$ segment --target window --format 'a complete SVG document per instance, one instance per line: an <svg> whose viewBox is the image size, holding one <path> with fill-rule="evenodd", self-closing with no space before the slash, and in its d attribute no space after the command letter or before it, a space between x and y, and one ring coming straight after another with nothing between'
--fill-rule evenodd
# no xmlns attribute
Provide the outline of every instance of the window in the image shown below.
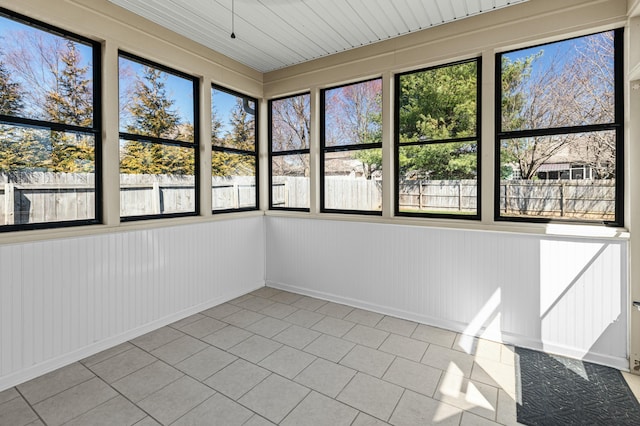
<svg viewBox="0 0 640 426"><path fill-rule="evenodd" d="M623 67L622 30L620 29L499 54L495 57L498 79L496 129L496 220L539 221L559 220L598 222L623 226L623 89Z"/></svg>
<svg viewBox="0 0 640 426"><path fill-rule="evenodd" d="M100 79L100 44L79 36L4 10L0 8L0 36L2 43L0 50L0 231L56 227L99 223L101 219L100 156L101 148Z"/></svg>
<svg viewBox="0 0 640 426"><path fill-rule="evenodd" d="M480 59L467 61L396 75L395 81L396 91L395 126L396 214L406 216L449 217L472 219L479 219L479 136L480 110L478 106L480 98Z"/></svg>
<svg viewBox="0 0 640 426"><path fill-rule="evenodd" d="M382 79L374 79L368 81L322 90L321 95L321 168L322 172L321 187L321 212L345 212L380 215L382 210L382 127L381 123L382 103Z"/></svg>
<svg viewBox="0 0 640 426"><path fill-rule="evenodd" d="M198 79L126 53L120 52L119 59L120 84L119 88L120 102L120 213L123 220L194 215L198 212L198 105Z"/></svg>
<svg viewBox="0 0 640 426"><path fill-rule="evenodd" d="M223 88L213 86L211 91L212 103L212 201L214 212L246 210L255 210L258 206L258 194L256 182L257 170L257 140L256 136L257 122L257 100Z"/></svg>
<svg viewBox="0 0 640 426"><path fill-rule="evenodd" d="M269 131L270 145L270 180L271 184L270 201L270 209L283 209L309 211L310 201L309 157L310 118L310 95L308 93L269 101L270 127Z"/></svg>

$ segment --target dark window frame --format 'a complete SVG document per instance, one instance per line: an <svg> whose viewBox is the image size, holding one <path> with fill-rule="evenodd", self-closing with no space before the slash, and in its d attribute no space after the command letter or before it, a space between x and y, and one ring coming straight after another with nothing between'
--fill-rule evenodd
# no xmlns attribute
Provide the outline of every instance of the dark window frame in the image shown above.
<svg viewBox="0 0 640 426"><path fill-rule="evenodd" d="M326 92L344 87L365 83L378 80L382 81L382 77L375 77L367 79L324 88L320 90L320 124L319 128L320 132L320 170L319 174L320 180L320 213L352 214L375 216L382 216L382 208L380 211L374 210L341 209L325 208L325 158L327 153L359 151L371 149L378 149L382 150L382 139L379 143L355 144L335 146L326 146ZM381 93L384 97L384 88Z"/></svg>
<svg viewBox="0 0 640 426"><path fill-rule="evenodd" d="M255 211L260 209L259 201L260 201L259 163L259 104L258 99L253 97L214 83L211 83L211 90L215 90L227 93L227 94L254 102L255 107L254 132L255 138L253 151L215 145L211 142L212 153L219 152L241 155L253 156L255 163L255 206L213 210L212 208L212 214L221 214L246 211ZM213 109L213 105L210 107Z"/></svg>
<svg viewBox="0 0 640 426"><path fill-rule="evenodd" d="M91 127L85 127L44 120L5 115L0 114L0 124L12 125L17 127L41 129L52 131L87 134L92 135L94 139L94 218L86 219L50 222L43 222L12 225L0 225L0 232L7 232L27 230L50 229L99 224L103 223L103 190L102 145L102 49L100 43L91 39L12 11L8 9L0 7L0 16L54 35L91 47L92 53L91 57L92 63L92 88L93 92L92 101L93 114Z"/></svg>
<svg viewBox="0 0 640 426"><path fill-rule="evenodd" d="M446 219L481 220L482 195L481 190L482 163L481 158L482 145L481 141L482 135L481 131L482 115L481 107L482 93L482 56L468 59L396 74L394 80L394 212L395 216ZM476 62L476 136L464 137L459 137L437 140L406 142L400 144L400 80L402 76L429 71L472 62ZM399 155L401 147L410 146L421 146L476 141L476 178L477 182L476 197L476 213L472 215L466 215L447 213L430 213L426 212L414 213L400 211L400 193L399 189L400 179L400 172Z"/></svg>
<svg viewBox="0 0 640 426"><path fill-rule="evenodd" d="M197 216L200 211L200 178L199 119L199 79L196 77L122 50L118 50L118 59L122 58L139 63L139 64L152 67L169 74L192 81L193 85L193 115L194 138L193 142L181 141L119 131L119 140L135 141L143 143L150 143L165 146L172 146L190 148L194 150L194 211L162 214L157 214L126 216L120 216L121 222L182 217Z"/></svg>
<svg viewBox="0 0 640 426"><path fill-rule="evenodd" d="M508 131L502 131L502 55L522 50L535 48L555 43L577 39L603 33L607 31L586 34L581 36L571 37L551 42L533 45L501 52L495 55L495 136L494 195L494 221L499 222L556 223L600 224L613 227L624 227L624 83L624 28L618 28L611 30L614 34L614 121L609 123ZM500 207L501 161L501 140L530 137L551 136L579 133L595 132L597 131L614 131L615 135L616 155L615 153L616 165L615 178L616 182L615 195L615 218L611 221L604 221L581 219L560 219L545 217L524 217L502 216Z"/></svg>
<svg viewBox="0 0 640 426"><path fill-rule="evenodd" d="M269 125L268 132L268 138L269 142L268 151L269 195L269 210L276 210L310 212L310 207L279 207L273 205L273 157L292 155L303 154L310 155L310 143L309 148L303 149L273 151L272 136L273 138L273 102L275 102L300 96L311 96L311 92L304 92L292 95L269 99L268 104L268 121Z"/></svg>

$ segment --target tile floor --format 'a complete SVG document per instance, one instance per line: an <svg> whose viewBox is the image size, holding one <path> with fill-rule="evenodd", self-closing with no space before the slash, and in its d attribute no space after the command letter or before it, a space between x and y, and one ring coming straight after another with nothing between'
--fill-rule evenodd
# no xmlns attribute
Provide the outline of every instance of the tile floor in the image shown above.
<svg viewBox="0 0 640 426"><path fill-rule="evenodd" d="M251 293L177 322L6 391L0 393L0 425L20 426L25 425L267 425L427 425L431 424L474 425L516 424L516 390L513 347L489 341L471 338L453 332L313 298L265 287ZM633 381L632 388L640 391L638 376L624 375Z"/></svg>

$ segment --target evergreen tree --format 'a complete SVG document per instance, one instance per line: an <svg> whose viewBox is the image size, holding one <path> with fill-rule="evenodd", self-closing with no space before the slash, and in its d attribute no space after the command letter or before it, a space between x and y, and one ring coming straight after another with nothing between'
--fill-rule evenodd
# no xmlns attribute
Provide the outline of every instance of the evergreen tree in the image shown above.
<svg viewBox="0 0 640 426"><path fill-rule="evenodd" d="M61 52L60 59L64 67L60 70L52 70L55 74L55 88L47 93L44 106L44 111L48 120L84 127L92 127L93 117L93 97L91 81L87 76L89 65L80 67L81 57L74 42L67 41L66 50ZM51 158L49 164L50 170L58 172L92 172L94 168L95 151L92 136L79 134L63 134L52 130L51 135Z"/></svg>
<svg viewBox="0 0 640 426"><path fill-rule="evenodd" d="M186 140L193 140L193 126L189 124L191 130L184 126L181 131L179 114L173 109L175 101L168 97L166 89L166 74L162 71L149 66L143 66L141 75L137 80L133 91L132 102L128 108L133 120L125 129L129 133L167 139ZM135 141L127 141L121 161L121 169L122 173L169 174L193 174L195 165L192 149L154 143L146 143Z"/></svg>
<svg viewBox="0 0 640 426"><path fill-rule="evenodd" d="M231 130L222 139L219 134L222 125L214 112L212 115L212 145L217 146L230 147L251 152L255 151L255 114L251 113L246 109L242 98L237 98L229 120L231 126ZM255 158L250 155L245 155L219 151L214 151L212 155L212 175L225 177L232 176L250 176L255 175Z"/></svg>
<svg viewBox="0 0 640 426"><path fill-rule="evenodd" d="M11 81L10 74L5 65L4 62L0 62L0 114L13 116L18 114L23 108L23 104L20 84L16 82Z"/></svg>

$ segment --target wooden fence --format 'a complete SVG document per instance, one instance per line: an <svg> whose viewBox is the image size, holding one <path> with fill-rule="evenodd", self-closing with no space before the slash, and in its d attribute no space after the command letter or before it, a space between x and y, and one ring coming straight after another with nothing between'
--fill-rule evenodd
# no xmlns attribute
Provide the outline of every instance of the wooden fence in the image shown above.
<svg viewBox="0 0 640 426"><path fill-rule="evenodd" d="M95 218L95 183L93 174L77 174L32 172L24 173L0 174L0 225L35 223ZM544 181L540 180L504 180L500 187L500 207L502 215L580 218L612 220L615 212L615 180ZM189 211L194 210L196 196L193 176L121 175L121 216L147 215ZM475 180L401 181L399 194L400 210L405 211L472 212L477 209L477 189ZM326 208L373 210L380 209L382 204L382 186L380 181L335 177L327 177L325 181L325 204ZM226 178L212 177L212 200L213 210L254 207L256 193L255 176ZM309 177L274 177L272 185L274 206L287 207L309 207Z"/></svg>

